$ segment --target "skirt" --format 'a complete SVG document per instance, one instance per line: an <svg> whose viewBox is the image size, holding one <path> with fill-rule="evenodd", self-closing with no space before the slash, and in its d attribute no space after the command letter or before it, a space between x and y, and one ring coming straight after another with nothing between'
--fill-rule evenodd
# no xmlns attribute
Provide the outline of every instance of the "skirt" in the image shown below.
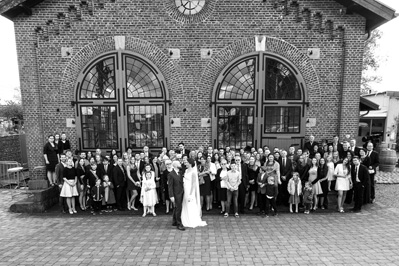
<svg viewBox="0 0 399 266"><path fill-rule="evenodd" d="M289 204L299 204L300 202L300 198L298 194L296 192L295 195L290 195L289 202Z"/></svg>
<svg viewBox="0 0 399 266"><path fill-rule="evenodd" d="M60 197L70 197L79 196L76 185L75 186L71 186L66 182L64 182L61 190Z"/></svg>
<svg viewBox="0 0 399 266"><path fill-rule="evenodd" d="M318 195L323 194L323 191L319 181L313 185L313 191L315 195Z"/></svg>
<svg viewBox="0 0 399 266"><path fill-rule="evenodd" d="M218 200L221 201L227 201L227 188L220 188L219 191L218 196Z"/></svg>
<svg viewBox="0 0 399 266"><path fill-rule="evenodd" d="M335 190L338 191L347 191L351 188L349 186L349 182L348 178L337 178L336 181Z"/></svg>

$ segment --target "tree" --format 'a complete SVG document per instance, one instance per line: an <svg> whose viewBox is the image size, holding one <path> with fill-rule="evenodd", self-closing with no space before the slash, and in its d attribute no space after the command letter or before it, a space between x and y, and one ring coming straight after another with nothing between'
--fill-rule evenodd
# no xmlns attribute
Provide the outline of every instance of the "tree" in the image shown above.
<svg viewBox="0 0 399 266"><path fill-rule="evenodd" d="M361 82L361 94L368 94L371 89L372 83L377 82L378 84L381 80L381 77L369 72L375 72L379 68L380 58L377 57L375 53L376 50L379 46L378 42L382 36L382 32L377 29L372 31L370 37L365 41L364 45L363 64Z"/></svg>
<svg viewBox="0 0 399 266"><path fill-rule="evenodd" d="M10 100L8 101L6 101L6 105L3 106L0 110L0 117L4 117L5 118L8 120L15 118L19 120L23 120L23 109L21 104L17 102Z"/></svg>

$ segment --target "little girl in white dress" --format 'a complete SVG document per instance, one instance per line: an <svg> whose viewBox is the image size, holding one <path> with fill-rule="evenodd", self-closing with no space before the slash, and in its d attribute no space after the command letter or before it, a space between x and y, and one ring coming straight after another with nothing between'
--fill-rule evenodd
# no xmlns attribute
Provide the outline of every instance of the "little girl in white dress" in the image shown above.
<svg viewBox="0 0 399 266"><path fill-rule="evenodd" d="M152 213L153 216L157 216L156 215L154 207L158 202L158 200L156 190L156 184L151 172L145 172L145 177L142 182L141 197L140 199L143 205L143 217L145 217L147 213Z"/></svg>

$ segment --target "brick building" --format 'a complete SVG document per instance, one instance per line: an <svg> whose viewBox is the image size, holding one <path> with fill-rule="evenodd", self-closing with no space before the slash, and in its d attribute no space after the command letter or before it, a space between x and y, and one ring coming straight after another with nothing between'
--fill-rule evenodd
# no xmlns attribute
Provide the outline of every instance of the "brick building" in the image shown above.
<svg viewBox="0 0 399 266"><path fill-rule="evenodd" d="M43 164L42 147L48 135L57 132L67 132L75 149L91 150L95 148L123 150L128 146L138 149L147 144L154 152L164 146L175 148L181 140L190 148L209 145L216 147L230 146L234 147L267 145L285 147L292 143L300 144L307 135L314 134L317 139L331 139L333 135L355 135L358 129L359 113L359 93L364 42L371 30L395 17L395 11L374 0L163 0L142 1L113 0L1 0L0 13L14 22L15 27L22 97L25 113L28 152L30 167Z"/></svg>

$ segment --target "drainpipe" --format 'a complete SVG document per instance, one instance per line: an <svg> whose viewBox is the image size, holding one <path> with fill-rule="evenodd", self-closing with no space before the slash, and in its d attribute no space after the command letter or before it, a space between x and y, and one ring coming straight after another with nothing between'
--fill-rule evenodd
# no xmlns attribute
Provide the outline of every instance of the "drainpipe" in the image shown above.
<svg viewBox="0 0 399 266"><path fill-rule="evenodd" d="M342 110L344 86L344 77L346 66L345 59L346 61L346 51L345 32L345 28L342 26L337 27L340 29L341 33L341 41L342 53L341 62L342 60L341 69L341 74L340 87L339 94L338 123L337 132L338 130L338 135L340 138L341 128Z"/></svg>
<svg viewBox="0 0 399 266"><path fill-rule="evenodd" d="M38 53L40 42L40 34L37 34L37 39L35 44L34 42L35 56L35 64L37 75L37 88L38 96L39 110L38 117L40 121L40 127L42 135L42 138L40 138L42 143L42 146L44 146L44 140L45 134L44 136L43 117L42 113L43 111L42 97L41 88L40 78L39 65L39 57Z"/></svg>

